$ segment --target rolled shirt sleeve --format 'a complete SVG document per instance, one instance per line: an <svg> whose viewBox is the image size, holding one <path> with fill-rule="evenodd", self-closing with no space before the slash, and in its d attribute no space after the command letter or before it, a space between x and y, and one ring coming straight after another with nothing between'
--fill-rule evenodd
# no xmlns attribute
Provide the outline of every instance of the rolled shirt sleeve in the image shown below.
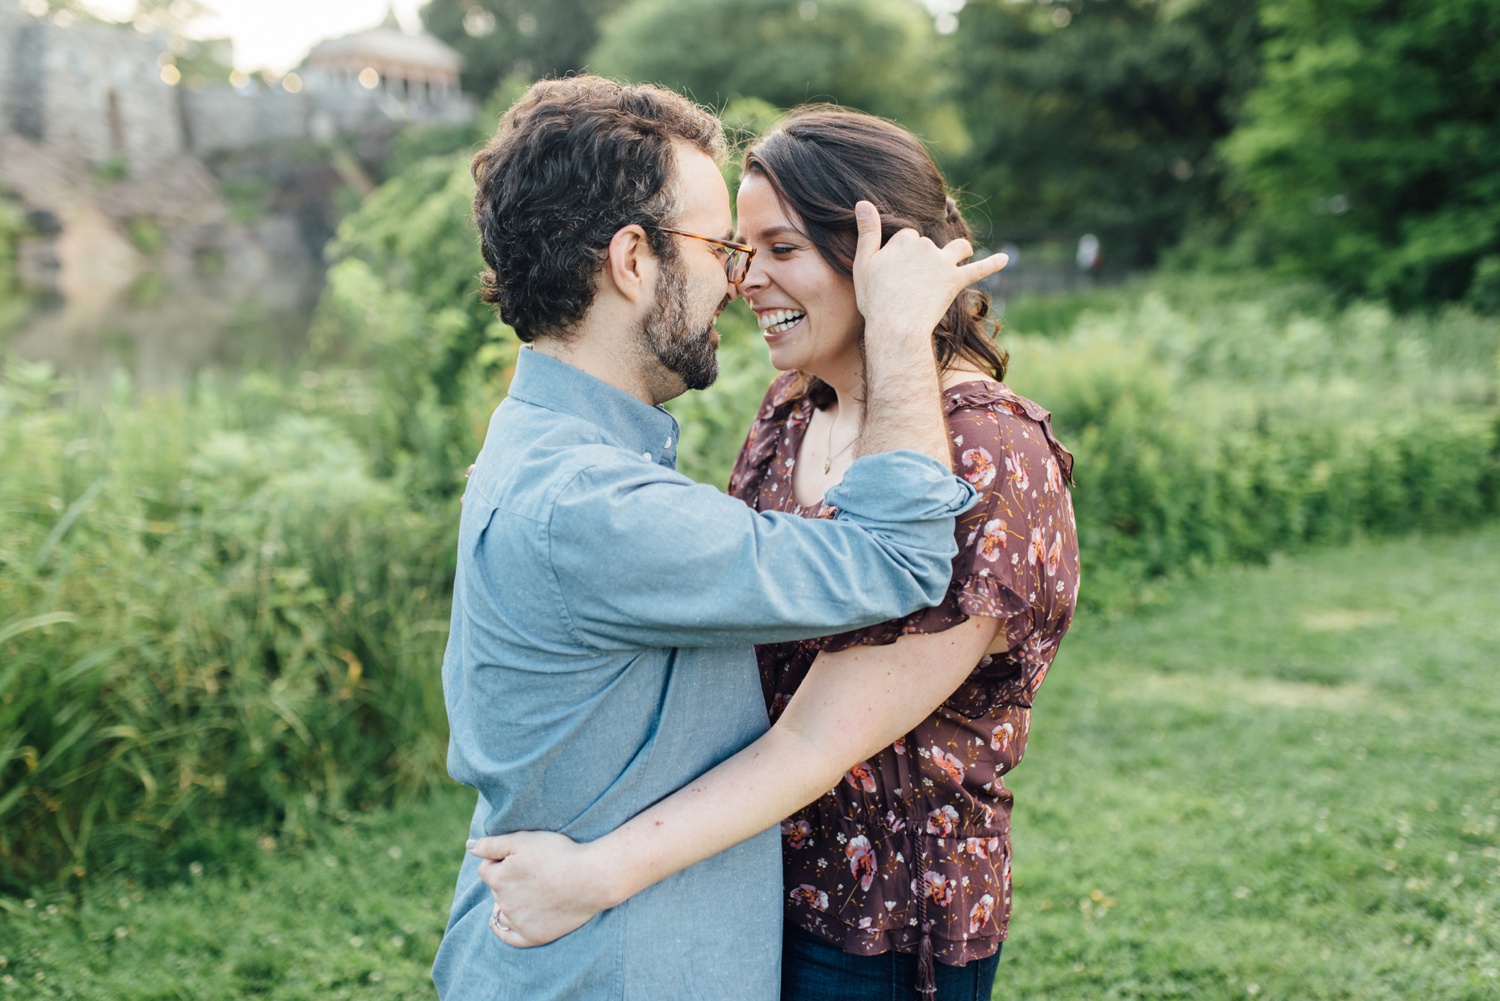
<svg viewBox="0 0 1500 1001"><path fill-rule="evenodd" d="M578 642L600 649L713 646L782 641L824 635L900 616L942 601L952 575L955 518L974 504L975 490L928 456L902 450L859 458L826 498L840 513L832 520L815 521L780 513L757 513L744 504L659 465L601 460L584 466L557 495L546 527L546 555L562 597L566 626Z"/></svg>

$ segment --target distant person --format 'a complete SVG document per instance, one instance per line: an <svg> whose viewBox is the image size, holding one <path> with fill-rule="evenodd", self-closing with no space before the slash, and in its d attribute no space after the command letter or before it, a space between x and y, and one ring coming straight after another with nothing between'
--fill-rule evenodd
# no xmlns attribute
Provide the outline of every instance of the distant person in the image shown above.
<svg viewBox="0 0 1500 1001"><path fill-rule="evenodd" d="M1102 258L1100 240L1093 234L1085 234L1080 237L1076 254L1076 263L1081 274L1090 284L1102 267Z"/></svg>
<svg viewBox="0 0 1500 1001"><path fill-rule="evenodd" d="M954 466L982 497L958 522L951 582L940 606L858 630L758 647L762 691L773 725L767 736L614 832L581 846L544 833L486 839L473 849L493 859L483 870L520 945L551 941L660 878L781 820L786 931L782 961L782 1001L859 1001L917 996L945 1001L989 999L1011 910L1010 793L1002 780L1026 751L1032 704L1073 618L1080 576L1070 490L1072 458L1052 434L1048 412L1004 386L1007 357L994 341L982 293L960 294L909 357L916 367L937 355ZM876 313L861 306L860 257L868 237L847 205L864 200L877 205L887 233L908 225L939 245L968 240L969 228L922 144L899 126L856 112L815 107L794 112L748 149L738 196L739 232L756 253L739 290L759 318L773 364L784 372L770 387L734 471L729 490L759 512L791 514L814 523L833 517L854 471L859 427L873 413L872 369L860 351ZM739 913L726 903L714 924L732 946L714 950L714 962L740 953Z"/></svg>
<svg viewBox="0 0 1500 1001"><path fill-rule="evenodd" d="M749 744L767 728L751 643L801 640L900 616L941 601L950 575L955 517L974 502L975 488L952 475L929 333L965 286L999 268L998 258L962 265L971 248L961 239L940 247L908 231L881 245L879 217L865 204L848 306L864 312L867 406L861 420L842 423L841 483L827 494L838 516L810 521L791 513L762 513L674 471L680 429L660 403L715 380L716 316L736 295L757 250L733 242L729 197L718 166L726 146L718 120L673 93L582 76L536 84L502 117L497 134L474 160L475 215L486 265L482 292L526 344L466 489L443 685L451 730L449 771L478 792L471 837L533 827L596 840ZM479 877L480 859L466 855L432 976L443 999L776 999L781 939L780 861L773 817L744 824L722 843L650 876L651 885L548 949L522 950L528 926L510 924Z"/></svg>

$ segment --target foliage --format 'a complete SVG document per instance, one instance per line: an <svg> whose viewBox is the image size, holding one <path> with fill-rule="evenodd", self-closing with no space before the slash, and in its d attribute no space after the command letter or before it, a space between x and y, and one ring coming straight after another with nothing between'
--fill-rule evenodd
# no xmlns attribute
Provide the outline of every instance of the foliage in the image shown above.
<svg viewBox="0 0 1500 1001"><path fill-rule="evenodd" d="M1020 0L969 0L959 16L952 90L973 144L954 172L991 220L995 241L1010 239L1026 244L1062 234L1073 240L1088 231L1100 237L1106 262L1135 266L1152 263L1161 251L1175 244L1190 223L1216 217L1222 211L1224 175L1213 146L1230 131L1243 96L1255 79L1258 35L1254 4L1190 0Z"/></svg>
<svg viewBox="0 0 1500 1001"><path fill-rule="evenodd" d="M444 726L436 679L451 578L451 511L419 509L401 483L376 478L359 446L322 413L359 411L366 398L357 384L311 379L297 392L254 378L231 396L202 385L193 400L133 400L125 387L96 415L58 404L62 386L38 368L15 364L0 388L0 614L0 882L12 889L111 868L168 877L190 862L224 854L262 830L304 835L314 818L424 789L441 774Z"/></svg>
<svg viewBox="0 0 1500 1001"><path fill-rule="evenodd" d="M1478 1001L1495 995L1500 923L1496 910L1500 785L1482 748L1496 746L1500 709L1493 681L1500 533L1492 528L1451 538L1420 537L1306 555L1251 570L1229 570L1162 588L1153 605L1128 619L1078 618L1037 701L1026 762L1006 780L1015 791L1015 918L999 969L996 998L1204 999L1287 998ZM428 977L474 796L461 789L415 809L354 816L306 850L270 843L259 857L231 866L208 860L200 877L149 892L116 879L101 880L78 899L52 894L0 901L0 981L14 996L144 1001L166 997L263 997L271 1001L431 997Z"/></svg>
<svg viewBox="0 0 1500 1001"><path fill-rule="evenodd" d="M1265 81L1248 102L1244 120L1224 147L1254 202L1254 236L1259 253L1288 270L1321 277L1349 293L1378 295L1402 307L1461 299L1476 281L1481 261L1500 253L1500 53L1500 25L1493 0L1334 0L1262 0L1261 10L1271 36L1266 48Z"/></svg>
<svg viewBox="0 0 1500 1001"><path fill-rule="evenodd" d="M426 495L452 497L462 483L461 473L477 453L490 410L499 401L518 345L513 335L478 298L477 274L483 266L469 214L473 188L466 156L426 159L382 186L342 223L326 254L331 264L313 330L318 351L367 366L383 403L349 431L371 451L379 475L396 475Z"/></svg>
<svg viewBox="0 0 1500 1001"><path fill-rule="evenodd" d="M1077 456L1075 501L1087 580L1082 597L1094 607L1127 607L1143 581L1208 565L1261 559L1314 542L1342 542L1357 536L1456 527L1496 513L1500 481L1499 324L1457 310L1437 317L1396 318L1385 306L1367 304L1308 313L1294 288L1288 297L1225 302L1223 284L1174 281L1112 312L1084 314L1066 339L1011 338L1010 384L1054 411L1056 429Z"/></svg>
<svg viewBox="0 0 1500 1001"><path fill-rule="evenodd" d="M621 0L428 0L420 12L426 29L458 50L465 60L463 75L466 91L488 96L509 75L528 80L586 70L586 56L598 37L598 22L621 5Z"/></svg>
<svg viewBox="0 0 1500 1001"><path fill-rule="evenodd" d="M708 0L632 0L605 21L589 62L597 72L672 87L707 105L721 106L735 97L756 97L782 109L810 101L833 101L899 120L933 140L958 146L962 134L949 107L938 101L943 65L931 18L912 0L745 0L731 4Z"/></svg>
<svg viewBox="0 0 1500 1001"><path fill-rule="evenodd" d="M23 211L18 203L8 198L0 197L0 331L5 327L3 314L8 312L11 300L16 296L19 280L17 259L20 241L29 231Z"/></svg>

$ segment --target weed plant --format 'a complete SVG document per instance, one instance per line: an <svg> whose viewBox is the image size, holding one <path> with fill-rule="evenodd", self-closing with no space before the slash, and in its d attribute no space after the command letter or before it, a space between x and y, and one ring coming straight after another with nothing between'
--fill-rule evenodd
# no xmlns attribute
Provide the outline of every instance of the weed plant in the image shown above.
<svg viewBox="0 0 1500 1001"><path fill-rule="evenodd" d="M268 831L296 837L315 820L427 788L441 776L446 728L435 676L446 629L452 563L451 516L414 506L395 480L373 477L366 454L321 410L351 414L362 406L356 383L290 390L253 378L232 395L203 384L191 399L136 400L126 386L95 412L59 403L62 385L39 368L12 364L0 384L0 682L0 880L9 889L111 869L168 876Z"/></svg>

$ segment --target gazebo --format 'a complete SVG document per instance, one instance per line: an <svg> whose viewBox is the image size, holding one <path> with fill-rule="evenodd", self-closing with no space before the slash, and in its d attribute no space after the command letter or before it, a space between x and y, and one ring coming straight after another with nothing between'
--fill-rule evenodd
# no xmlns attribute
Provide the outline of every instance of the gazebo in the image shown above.
<svg viewBox="0 0 1500 1001"><path fill-rule="evenodd" d="M456 100L459 94L459 74L463 61L459 53L438 39L425 33L409 34L401 29L391 9L384 21L376 27L318 43L305 58L303 74L308 84L317 84L319 89L380 89L397 100L438 109Z"/></svg>

